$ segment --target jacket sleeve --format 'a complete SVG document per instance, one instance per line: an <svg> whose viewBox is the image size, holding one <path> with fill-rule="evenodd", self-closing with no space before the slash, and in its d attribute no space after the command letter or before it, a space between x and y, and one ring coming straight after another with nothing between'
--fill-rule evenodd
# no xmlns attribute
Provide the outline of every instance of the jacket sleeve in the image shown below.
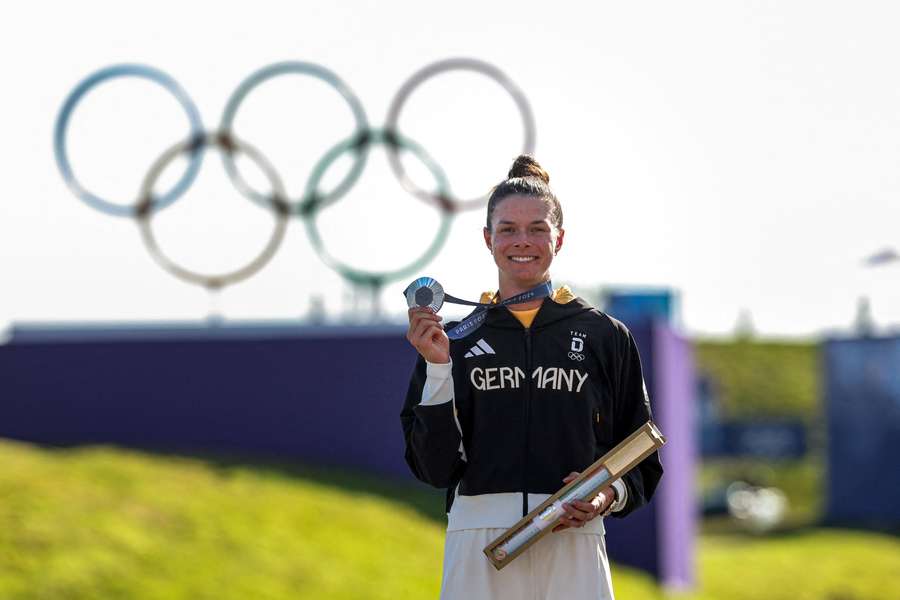
<svg viewBox="0 0 900 600"><path fill-rule="evenodd" d="M614 440L616 445L652 418L652 414L648 395L642 372L640 356L632 334L622 326L618 353L619 365L617 376L614 406ZM654 452L637 466L623 476L622 480L627 490L627 500L624 507L610 515L621 518L650 501L661 478L663 471L658 452Z"/></svg>
<svg viewBox="0 0 900 600"><path fill-rule="evenodd" d="M449 487L458 477L458 471L464 466L465 454L462 442L461 429L455 411L452 362L445 365L428 363L419 355L409 386L404 406L401 412L401 422L405 439L405 459L412 472L419 480L439 488Z"/></svg>

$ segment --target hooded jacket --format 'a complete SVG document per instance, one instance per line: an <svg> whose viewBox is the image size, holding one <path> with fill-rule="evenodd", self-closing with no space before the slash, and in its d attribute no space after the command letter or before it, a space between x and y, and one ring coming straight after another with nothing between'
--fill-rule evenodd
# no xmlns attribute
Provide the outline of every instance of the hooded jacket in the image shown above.
<svg viewBox="0 0 900 600"><path fill-rule="evenodd" d="M451 509L455 492L462 496L521 493L521 517L533 506L528 494L553 494L563 486L562 479L572 471L582 471L652 417L636 344L626 326L578 298L562 303L546 297L529 329L504 307L490 310L483 325L465 337L450 341L450 364L429 364L419 355L400 417L406 441L405 459L417 479L439 488L448 488L447 511ZM620 518L651 499L663 470L656 452L621 478L627 489L626 503L612 514Z"/></svg>

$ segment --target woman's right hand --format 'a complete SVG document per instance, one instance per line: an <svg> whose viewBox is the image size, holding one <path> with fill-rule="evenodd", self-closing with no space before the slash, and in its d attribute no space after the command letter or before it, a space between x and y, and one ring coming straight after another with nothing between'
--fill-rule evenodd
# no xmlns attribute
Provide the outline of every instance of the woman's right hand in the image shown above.
<svg viewBox="0 0 900 600"><path fill-rule="evenodd" d="M449 340L440 323L442 319L429 308L423 307L413 307L408 310L409 322L407 338L425 360L431 363L445 364L450 362L449 349Z"/></svg>

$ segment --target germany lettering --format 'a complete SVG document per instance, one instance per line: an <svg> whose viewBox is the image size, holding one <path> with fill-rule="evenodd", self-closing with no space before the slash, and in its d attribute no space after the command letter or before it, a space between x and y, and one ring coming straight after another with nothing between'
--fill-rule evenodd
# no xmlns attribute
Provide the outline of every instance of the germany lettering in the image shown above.
<svg viewBox="0 0 900 600"><path fill-rule="evenodd" d="M580 392L584 383L588 379L588 374L577 369L551 367L547 368L539 366L532 373L530 378L538 389L553 390L564 390L570 392ZM495 367L485 368L475 367L470 374L470 379L473 386L480 391L510 389L519 389L522 381L526 379L526 374L520 367Z"/></svg>

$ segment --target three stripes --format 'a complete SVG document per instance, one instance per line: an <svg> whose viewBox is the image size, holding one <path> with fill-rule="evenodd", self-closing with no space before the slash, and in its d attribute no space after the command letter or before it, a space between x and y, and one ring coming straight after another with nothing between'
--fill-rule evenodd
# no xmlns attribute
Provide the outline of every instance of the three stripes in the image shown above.
<svg viewBox="0 0 900 600"><path fill-rule="evenodd" d="M483 339L479 339L476 343L463 357L469 358L486 354L496 354L492 347Z"/></svg>

